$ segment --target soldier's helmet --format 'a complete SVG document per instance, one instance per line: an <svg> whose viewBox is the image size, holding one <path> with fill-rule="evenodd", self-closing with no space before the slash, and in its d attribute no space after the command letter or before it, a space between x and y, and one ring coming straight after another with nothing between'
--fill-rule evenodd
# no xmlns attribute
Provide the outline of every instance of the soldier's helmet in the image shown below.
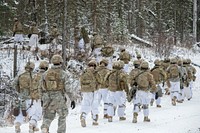
<svg viewBox="0 0 200 133"><path fill-rule="evenodd" d="M104 58L104 60L103 58L100 62L100 64L105 63L107 66L108 64L108 60Z"/></svg>
<svg viewBox="0 0 200 133"><path fill-rule="evenodd" d="M178 62L179 67L180 66L183 65L183 60L179 59Z"/></svg>
<svg viewBox="0 0 200 133"><path fill-rule="evenodd" d="M51 60L52 63L55 64L61 64L63 61L62 57L59 55L53 55L52 59Z"/></svg>
<svg viewBox="0 0 200 133"><path fill-rule="evenodd" d="M141 58L141 54L137 54L137 58Z"/></svg>
<svg viewBox="0 0 200 133"><path fill-rule="evenodd" d="M17 21L18 21L18 17L17 19L16 17L12 20Z"/></svg>
<svg viewBox="0 0 200 133"><path fill-rule="evenodd" d="M57 24L55 23L53 23L53 27L57 27Z"/></svg>
<svg viewBox="0 0 200 133"><path fill-rule="evenodd" d="M41 69L48 68L49 64L47 61L44 60L40 62L39 67Z"/></svg>
<svg viewBox="0 0 200 133"><path fill-rule="evenodd" d="M115 61L114 63L113 61L113 67L112 65L113 69L120 69L121 66L119 61Z"/></svg>
<svg viewBox="0 0 200 133"><path fill-rule="evenodd" d="M111 43L107 43L105 47L112 47Z"/></svg>
<svg viewBox="0 0 200 133"><path fill-rule="evenodd" d="M96 61L93 59L89 61L88 66L95 66L96 68L97 64Z"/></svg>
<svg viewBox="0 0 200 133"><path fill-rule="evenodd" d="M121 53L123 51L125 51L125 49L126 48L122 47L120 49Z"/></svg>
<svg viewBox="0 0 200 133"><path fill-rule="evenodd" d="M170 62L170 60L167 56L165 59L164 57L164 61L165 63Z"/></svg>
<svg viewBox="0 0 200 133"><path fill-rule="evenodd" d="M97 35L97 32L93 32L92 36L93 34L93 36Z"/></svg>
<svg viewBox="0 0 200 133"><path fill-rule="evenodd" d="M142 62L140 67L146 69L150 68L149 67L149 66L148 62L144 61Z"/></svg>
<svg viewBox="0 0 200 133"><path fill-rule="evenodd" d="M135 65L133 66L140 65L140 61L138 60L134 60L133 64Z"/></svg>
<svg viewBox="0 0 200 133"><path fill-rule="evenodd" d="M192 63L191 62L191 59L187 58L189 59L186 59L188 64Z"/></svg>
<svg viewBox="0 0 200 133"><path fill-rule="evenodd" d="M32 69L32 71L35 67L35 64L32 62L27 62L25 66L25 70L27 68L28 69Z"/></svg>
<svg viewBox="0 0 200 133"><path fill-rule="evenodd" d="M32 22L31 24L32 26L36 26L36 22Z"/></svg>
<svg viewBox="0 0 200 133"><path fill-rule="evenodd" d="M161 64L162 63L158 60L160 59L156 59L154 62L155 65L160 66Z"/></svg>
<svg viewBox="0 0 200 133"><path fill-rule="evenodd" d="M183 64L187 64L187 60L185 59L183 59Z"/></svg>
<svg viewBox="0 0 200 133"><path fill-rule="evenodd" d="M177 63L177 59L176 58L172 58L171 60L170 58L170 63L172 64L176 64Z"/></svg>

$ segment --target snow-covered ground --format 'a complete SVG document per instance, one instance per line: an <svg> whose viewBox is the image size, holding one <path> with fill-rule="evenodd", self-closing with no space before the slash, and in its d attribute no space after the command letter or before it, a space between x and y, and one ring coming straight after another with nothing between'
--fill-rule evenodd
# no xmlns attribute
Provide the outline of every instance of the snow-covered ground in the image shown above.
<svg viewBox="0 0 200 133"><path fill-rule="evenodd" d="M119 117L115 116L112 123L108 123L107 119L103 119L103 110L102 106L100 107L99 122L99 126L93 126L92 124L91 115L89 114L86 121L88 126L84 128L81 127L79 118L80 116L80 104L78 104L74 110L69 109L69 114L67 118L67 133L125 133L200 133L200 81L199 83L200 77L200 67L195 67L197 70L197 78L193 90L193 98L189 101L185 99L184 103L180 104L177 104L177 106L172 106L171 103L170 96L164 95L162 99L162 108L156 108L155 105L150 108L150 113L149 117L152 121L149 123L143 123L143 115L142 110L139 114L138 119L138 123L134 124L131 122L133 117L132 112L133 108L133 104L127 102L126 107L126 115L127 121L119 121ZM182 52L181 56L186 58L190 57L193 62L200 65L199 56L200 58L200 53L194 54ZM15 129L12 127L4 127L0 129L0 133L13 133ZM50 129L50 133L56 133L57 127L57 118L52 123ZM28 123L21 125L21 133L28 133ZM156 58L151 56L147 60L153 60ZM39 126L41 126L42 121L39 121ZM145 53L150 54L148 51ZM3 62L1 58L1 63Z"/></svg>

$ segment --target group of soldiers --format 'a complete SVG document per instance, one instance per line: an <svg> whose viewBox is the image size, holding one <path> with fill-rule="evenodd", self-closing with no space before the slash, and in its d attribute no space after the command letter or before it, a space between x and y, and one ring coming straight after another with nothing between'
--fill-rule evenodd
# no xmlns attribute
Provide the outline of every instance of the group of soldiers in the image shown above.
<svg viewBox="0 0 200 133"><path fill-rule="evenodd" d="M144 122L150 122L149 113L149 105L153 106L154 101L156 101L156 107L161 108L161 98L163 94L170 94L172 106L176 106L176 103L182 103L186 97L189 101L192 97L192 93L193 83L195 80L196 69L191 64L191 59L171 58L172 59L166 58L163 60L156 59L154 62L154 67L150 69L149 63L142 58L141 54L137 54L137 59L133 59L130 53L123 47L119 48L120 52L118 56L114 55L115 49L111 43L104 43L101 37L96 33L94 33L91 43L91 56L94 57L87 62L87 66L80 75L80 90L82 95L80 121L82 127L87 127L86 118L89 113L91 113L94 126L98 125L99 113L99 107L102 100L104 107L103 111L104 115L103 118L108 120L108 122L112 122L116 112L120 121L126 120L125 112L126 106L126 101L133 103L133 117L132 122L137 124L139 111L143 108ZM62 69L63 60L61 56L56 54L51 59L52 66L50 67L49 62L42 60L39 66L39 72L33 73L35 66L33 62L28 62L25 66L25 72L17 76L13 82L13 87L18 91L18 97L14 103L15 129L16 133L20 133L20 126L25 120L29 120L29 133L32 133L39 130L37 122L43 118L41 129L42 133L48 133L51 122L53 121L57 112L58 116L58 133L66 133L66 118L68 114L68 105L70 105L73 110L75 108L76 94L79 93L72 89L72 74L68 71ZM14 28L15 38L21 38L21 29L15 30ZM80 59L85 50L80 49ZM56 29L55 30L56 35L58 33ZM133 68L130 67L133 62Z"/></svg>

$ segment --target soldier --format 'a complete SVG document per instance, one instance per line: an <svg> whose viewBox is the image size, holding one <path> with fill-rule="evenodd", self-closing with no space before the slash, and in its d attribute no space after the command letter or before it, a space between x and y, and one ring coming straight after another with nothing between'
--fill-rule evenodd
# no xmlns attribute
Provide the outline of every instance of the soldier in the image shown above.
<svg viewBox="0 0 200 133"><path fill-rule="evenodd" d="M128 99L127 97L128 102L132 102L131 101L134 97L135 94L137 90L136 89L137 84L135 84L136 82L136 78L137 76L140 72L140 67L139 69L140 65L140 61L136 60L135 60L133 64L134 64L134 69L132 69L129 75L129 82L131 89L129 92Z"/></svg>
<svg viewBox="0 0 200 133"><path fill-rule="evenodd" d="M31 26L29 30L29 35L28 35L30 39L29 42L29 46L33 49L31 50L35 50L37 53L38 47L38 37L39 31L37 27L35 22L33 22L32 21Z"/></svg>
<svg viewBox="0 0 200 133"><path fill-rule="evenodd" d="M170 61L171 64L169 66L166 71L167 71L167 77L169 81L170 85L170 92L172 104L174 106L176 106L176 101L179 95L180 91L180 80L181 76L180 78L181 72L179 66L177 64L177 60L174 58L173 57Z"/></svg>
<svg viewBox="0 0 200 133"><path fill-rule="evenodd" d="M96 57L96 61L99 62L100 60L101 48L103 44L103 40L102 37L95 32L94 31L93 36L91 44L91 47L93 55Z"/></svg>
<svg viewBox="0 0 200 133"><path fill-rule="evenodd" d="M18 93L18 99L16 99L14 107L14 116L16 116L15 123L14 121L15 127L15 131L16 133L20 133L21 132L20 125L24 123L25 119L29 116L26 114L28 114L32 105L31 101L30 92L32 85L33 71L35 67L35 64L32 62L28 62L25 66L25 72L24 72L15 78L13 82L13 86L16 90Z"/></svg>
<svg viewBox="0 0 200 133"><path fill-rule="evenodd" d="M67 101L68 97L67 99L68 96L71 101L71 108L73 109L75 108L74 95L73 91L71 87L72 82L71 77L72 77L71 73L68 72L70 71L64 71L62 68L62 64L63 60L61 56L59 55L54 55L51 60L53 64L42 76L41 84L42 88L42 92L43 110L43 122L41 126L42 133L48 133L51 122L55 119L56 113L58 114L58 126L57 133L66 133L66 117L68 114L68 107L67 103L70 103Z"/></svg>
<svg viewBox="0 0 200 133"><path fill-rule="evenodd" d="M156 106L159 108L161 108L161 96L162 98L164 84L167 77L166 73L165 72L161 66L161 63L157 58L154 62L155 65L154 68L151 69L151 74L152 74L157 87L156 93L152 93L152 98L150 104L152 107L153 105L154 99L156 99Z"/></svg>
<svg viewBox="0 0 200 133"><path fill-rule="evenodd" d="M125 90L126 94L128 94L128 89L129 91L127 79L127 74L121 70L122 67L119 61L117 61L113 63L113 70L105 76L105 81L107 81L109 91L108 92L108 111L107 109L108 117L108 122L112 122L115 110L114 108L115 106L118 107L118 111L119 120L121 121L126 120L125 113L124 93Z"/></svg>
<svg viewBox="0 0 200 133"><path fill-rule="evenodd" d="M101 52L102 56L108 60L108 68L111 69L112 69L112 57L114 53L114 49L110 43L109 43L101 49Z"/></svg>
<svg viewBox="0 0 200 133"><path fill-rule="evenodd" d="M108 63L108 60L104 59L103 58L100 62L100 64L97 68L97 74L96 76L98 84L98 95L99 99L98 100L100 105L101 101L102 100L103 100L104 106L104 118L107 118L108 117L107 112L108 104L107 97L108 91L108 87L105 83L104 79L107 73L111 72L110 71L107 67Z"/></svg>
<svg viewBox="0 0 200 133"><path fill-rule="evenodd" d="M50 33L51 40L53 45L57 45L58 43L58 37L60 34L58 30L57 25L56 23L53 23L52 29Z"/></svg>
<svg viewBox="0 0 200 133"><path fill-rule="evenodd" d="M137 57L136 55L138 62L139 60L140 64L144 61L141 56L141 54L137 54Z"/></svg>
<svg viewBox="0 0 200 133"><path fill-rule="evenodd" d="M132 83L136 85L137 85L137 89L136 96L135 96L133 104L134 104L133 113L133 123L137 123L137 119L139 110L139 105L142 105L143 109L144 118L144 122L150 122L149 115L149 104L150 98L149 100L150 92L152 92L152 93L156 91L156 85L154 81L153 76L150 72L149 70L149 66L147 62L145 61L144 60L140 66L141 68L141 72L137 75L135 79L136 83Z"/></svg>
<svg viewBox="0 0 200 133"><path fill-rule="evenodd" d="M185 61L184 59L183 66L186 70L187 72L187 78L185 84L184 90L184 94L189 101L192 97L193 82L196 80L196 75L195 77L196 71L196 69L191 65L191 61L190 59L186 59Z"/></svg>
<svg viewBox="0 0 200 133"><path fill-rule="evenodd" d="M15 43L20 43L20 46L24 40L23 35L23 27L20 21L16 18L14 18L13 34L14 38L14 43L17 44Z"/></svg>
<svg viewBox="0 0 200 133"><path fill-rule="evenodd" d="M119 56L119 59L124 62L124 69L123 67L124 72L129 73L129 69L128 71L129 68L129 65L128 65L131 58L130 54L124 49L126 48L121 48L121 52Z"/></svg>
<svg viewBox="0 0 200 133"><path fill-rule="evenodd" d="M91 60L88 64L88 66L85 71L81 74L80 79L82 97L83 97L81 104L81 112L80 119L81 125L82 127L86 127L86 117L87 115L91 110L93 122L92 125L98 125L98 112L99 114L98 107L98 91L96 77L96 73L95 68L96 70L97 65L95 60Z"/></svg>

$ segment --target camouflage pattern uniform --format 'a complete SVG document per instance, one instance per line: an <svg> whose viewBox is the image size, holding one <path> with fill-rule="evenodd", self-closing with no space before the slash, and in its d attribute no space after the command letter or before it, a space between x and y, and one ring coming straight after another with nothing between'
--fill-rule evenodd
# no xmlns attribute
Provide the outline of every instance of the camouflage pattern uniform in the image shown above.
<svg viewBox="0 0 200 133"><path fill-rule="evenodd" d="M161 99L163 92L164 83L167 78L167 76L165 72L161 66L161 63L157 58L154 62L155 65L154 68L151 69L151 74L152 74L156 84L157 88L157 89L156 93L152 93L151 105L152 107L153 105L153 103L156 98L156 103L157 107L161 108L159 107L161 107L160 103L161 105Z"/></svg>
<svg viewBox="0 0 200 133"><path fill-rule="evenodd" d="M16 18L14 18L15 23L14 21L13 31L14 41L15 43L19 43L22 44L23 40L24 42L23 33L23 27L20 21Z"/></svg>
<svg viewBox="0 0 200 133"><path fill-rule="evenodd" d="M104 118L107 118L107 114L108 102L107 97L108 91L108 87L105 82L104 79L107 73L108 73L111 71L107 68L106 68L108 64L108 60L104 59L103 58L100 62L100 66L98 66L96 72L97 70L96 74L97 73L96 77L98 84L98 98L99 96L98 102L99 100L99 105L101 104L101 100L103 100L104 106Z"/></svg>
<svg viewBox="0 0 200 133"><path fill-rule="evenodd" d="M31 48L34 49L37 47L38 47L38 37L39 31L37 27L35 22L32 22L31 26L29 30L29 34L31 34L31 36L29 42L29 46L33 47Z"/></svg>
<svg viewBox="0 0 200 133"><path fill-rule="evenodd" d="M108 66L106 66L110 69L112 69L112 57L114 53L114 49L110 43L108 44L101 49L101 53L104 59L105 57L108 61Z"/></svg>
<svg viewBox="0 0 200 133"><path fill-rule="evenodd" d="M101 50L103 43L101 36L99 35L95 32L94 31L93 36L91 43L92 54L96 57L96 61L99 62L101 59ZM99 40L99 42L96 41Z"/></svg>
<svg viewBox="0 0 200 133"><path fill-rule="evenodd" d="M124 117L125 113L123 112L125 112L124 91L125 91L127 95L129 90L128 85L128 75L120 69L122 69L122 66L120 62L118 61L113 63L113 70L105 76L105 81L107 81L109 91L108 92L108 103L109 103L107 112L108 114L108 122L112 122L112 119L115 113L115 111L114 107L116 106L117 107L118 105L118 111L119 120L126 120L126 117Z"/></svg>
<svg viewBox="0 0 200 133"><path fill-rule="evenodd" d="M54 23L52 29L50 33L50 35L52 42L53 45L57 45L58 43L58 37L60 34L58 30L57 25L58 24Z"/></svg>
<svg viewBox="0 0 200 133"><path fill-rule="evenodd" d="M171 63L169 66L166 71L167 71L167 77L170 83L170 94L173 107L174 106L176 106L176 100L179 99L180 87L180 80L181 72L180 68L177 64L177 59L173 58L170 60L170 64ZM171 69L174 67L176 67L175 71L177 72L171 72ZM175 73L177 73L179 74L175 77L170 76Z"/></svg>
<svg viewBox="0 0 200 133"><path fill-rule="evenodd" d="M131 55L124 49L126 48L122 48L121 51L120 56L119 54L119 59L124 62L124 69L123 67L124 72L129 73L129 62L131 59Z"/></svg>
<svg viewBox="0 0 200 133"><path fill-rule="evenodd" d="M30 123L29 126L29 133L33 133L34 131L38 131L39 129L37 123L42 117L42 113L41 96L42 96L41 91L41 81L40 83L42 76L42 74L48 69L48 65L49 65L47 61L41 61L39 66L39 70L40 69L38 73L34 74L33 77L32 87L30 92L30 96L32 100L32 104L33 104L30 109L29 116L30 116L29 123Z"/></svg>
<svg viewBox="0 0 200 133"><path fill-rule="evenodd" d="M91 112L92 113L93 125L98 125L98 112L99 114L98 107L98 91L96 77L96 72L95 70L97 65L95 60L91 60L88 64L88 66L85 71L81 74L80 79L82 97L83 97L81 104L81 114L80 118L81 124L82 127L86 127L86 118L87 114Z"/></svg>
<svg viewBox="0 0 200 133"><path fill-rule="evenodd" d="M21 74L14 79L13 83L12 83L14 88L15 88L18 93L18 99L15 100L14 107L14 114L16 117L15 122L14 120L15 127L15 131L16 133L20 133L21 132L20 128L21 124L23 124L27 116L28 118L27 114L29 114L31 106L32 106L31 101L30 92L32 84L32 80L33 70L35 66L36 65L32 62L28 62L25 66L25 72ZM20 112L15 115L15 111Z"/></svg>
<svg viewBox="0 0 200 133"><path fill-rule="evenodd" d="M59 55L54 55L51 60L53 64L47 71L43 74L41 83L42 87L42 91L43 111L44 115L43 118L43 122L41 126L42 133L48 133L51 122L55 119L56 113L58 114L58 126L57 133L66 133L66 118L68 114L68 107L67 103L69 103L68 98L71 100L71 105L72 109L75 108L74 98L74 94L71 86L72 82L72 78L71 80L72 75L68 71L64 71L62 68L62 64L63 60L61 56ZM58 76L55 81L48 80L46 79L51 78L47 76L51 74L49 72L58 74ZM51 86L47 85L53 82Z"/></svg>
<svg viewBox="0 0 200 133"><path fill-rule="evenodd" d="M141 65L141 71L138 76L137 74L136 80L137 88L136 96L134 98L134 103L133 101L134 106L133 111L133 123L137 123L137 119L138 113L140 109L139 106L141 105L143 106L144 122L150 122L150 119L148 118L149 114L149 109L150 95L151 97L150 92L156 92L156 86L155 82L153 78L153 76L148 69L149 69L148 63L144 61ZM148 85L144 87L143 84Z"/></svg>

